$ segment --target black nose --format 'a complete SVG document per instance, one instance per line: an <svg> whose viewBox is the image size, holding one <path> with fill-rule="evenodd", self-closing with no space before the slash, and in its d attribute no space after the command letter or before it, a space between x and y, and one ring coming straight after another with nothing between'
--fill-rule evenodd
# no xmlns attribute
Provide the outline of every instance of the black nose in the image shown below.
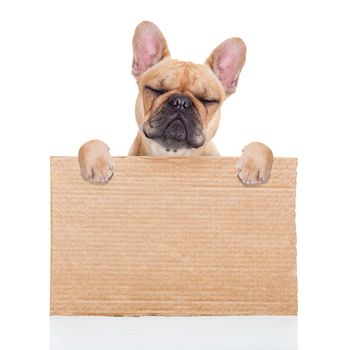
<svg viewBox="0 0 350 350"><path fill-rule="evenodd" d="M176 108L177 109L187 109L191 107L192 107L192 101L189 97L185 95L175 94L176 95L172 95L169 99L168 102L171 106Z"/></svg>

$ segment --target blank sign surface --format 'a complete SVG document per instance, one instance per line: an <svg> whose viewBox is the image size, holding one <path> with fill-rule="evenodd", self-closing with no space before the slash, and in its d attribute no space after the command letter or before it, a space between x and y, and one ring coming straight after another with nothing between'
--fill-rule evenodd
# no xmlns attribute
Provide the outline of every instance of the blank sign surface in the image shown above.
<svg viewBox="0 0 350 350"><path fill-rule="evenodd" d="M153 315L183 316L216 315L296 315L297 309L295 207L296 159L278 158L274 160L271 178L268 184L248 187L240 183L235 174L236 158L214 157L180 158L125 157L115 159L116 172L110 182L102 185L85 182L80 176L77 158L51 157L51 315L99 315L122 316Z"/></svg>

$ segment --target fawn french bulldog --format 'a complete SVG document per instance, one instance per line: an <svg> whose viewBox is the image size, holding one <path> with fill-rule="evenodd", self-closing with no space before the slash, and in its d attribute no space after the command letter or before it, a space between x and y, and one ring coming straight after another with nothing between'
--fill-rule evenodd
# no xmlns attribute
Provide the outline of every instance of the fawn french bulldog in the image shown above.
<svg viewBox="0 0 350 350"><path fill-rule="evenodd" d="M203 65L171 59L166 40L157 26L150 22L142 22L136 28L133 40L133 54L132 73L136 79L139 89L139 93L136 100L136 119L139 130L129 152L129 156L215 156L219 155L218 151L211 141L219 125L221 105L236 89L240 73L245 63L246 49L244 42L238 38L228 39L215 48ZM243 148L242 155L237 165L238 178L245 184L252 184L263 183L268 180L272 166L273 156L271 150L265 145L254 141ZM79 151L79 160L82 177L87 180L97 182L107 182L113 174L113 161L106 144L98 140L93 140L84 144Z"/></svg>

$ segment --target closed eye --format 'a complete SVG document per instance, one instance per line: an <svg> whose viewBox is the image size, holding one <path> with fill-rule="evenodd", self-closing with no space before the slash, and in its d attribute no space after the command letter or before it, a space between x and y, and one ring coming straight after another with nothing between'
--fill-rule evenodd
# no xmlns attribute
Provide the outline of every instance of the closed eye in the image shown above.
<svg viewBox="0 0 350 350"><path fill-rule="evenodd" d="M220 101L217 99L208 99L201 97L197 97L197 98L201 103L209 105L210 104L218 104Z"/></svg>
<svg viewBox="0 0 350 350"><path fill-rule="evenodd" d="M166 94L164 93L169 92L165 89L157 89L150 86L146 85L144 88L149 91L155 94L159 95Z"/></svg>

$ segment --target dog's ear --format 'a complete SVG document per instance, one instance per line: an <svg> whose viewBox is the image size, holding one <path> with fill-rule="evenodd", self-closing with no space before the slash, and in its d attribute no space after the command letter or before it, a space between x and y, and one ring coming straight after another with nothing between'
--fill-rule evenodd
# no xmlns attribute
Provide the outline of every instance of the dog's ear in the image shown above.
<svg viewBox="0 0 350 350"><path fill-rule="evenodd" d="M163 35L159 29L156 25L148 21L144 21L139 24L136 29L134 34L133 41L133 55L132 74L137 77L144 72L149 68L158 62L166 57L171 56L167 46L167 43Z"/></svg>
<svg viewBox="0 0 350 350"><path fill-rule="evenodd" d="M238 81L239 75L244 65L246 56L246 47L244 43L241 39L237 38L232 38L227 40L222 43L216 48L214 50L208 58L205 63L210 66L210 67L221 82L225 90L228 95L234 92L236 88Z"/></svg>

